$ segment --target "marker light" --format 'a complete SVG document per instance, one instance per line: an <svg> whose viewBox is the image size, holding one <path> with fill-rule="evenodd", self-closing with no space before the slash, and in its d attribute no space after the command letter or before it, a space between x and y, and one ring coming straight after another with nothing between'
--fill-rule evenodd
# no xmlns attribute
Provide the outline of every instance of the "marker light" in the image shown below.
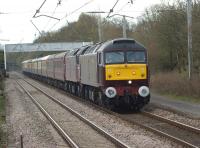
<svg viewBox="0 0 200 148"><path fill-rule="evenodd" d="M143 97L147 97L149 94L149 88L146 86L141 86L138 91L139 95Z"/></svg>
<svg viewBox="0 0 200 148"><path fill-rule="evenodd" d="M105 92L105 95L109 98L114 98L117 94L116 89L113 87L108 87Z"/></svg>

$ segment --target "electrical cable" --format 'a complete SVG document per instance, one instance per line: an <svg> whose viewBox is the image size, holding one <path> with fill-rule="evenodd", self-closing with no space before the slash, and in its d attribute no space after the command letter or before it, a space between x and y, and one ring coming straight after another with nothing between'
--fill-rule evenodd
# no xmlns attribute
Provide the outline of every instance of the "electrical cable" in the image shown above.
<svg viewBox="0 0 200 148"><path fill-rule="evenodd" d="M33 16L33 19L37 14L38 12L39 14L40 10L44 4L45 4L46 0L44 0L40 7L39 6L39 10L38 8Z"/></svg>
<svg viewBox="0 0 200 148"><path fill-rule="evenodd" d="M127 3L123 5L120 9L115 12L118 13L124 9L129 3L130 5L130 2L127 2Z"/></svg>
<svg viewBox="0 0 200 148"><path fill-rule="evenodd" d="M55 8L54 9L54 10L51 14L52 18L53 17L55 13L57 8L58 8L59 5L61 5L61 0L58 0L58 2ZM52 19L48 19L48 21L44 27L43 30L45 30L48 26L51 20Z"/></svg>
<svg viewBox="0 0 200 148"><path fill-rule="evenodd" d="M114 8L117 4L119 1L120 0L117 0L114 5L110 10L106 18L108 18L110 14L111 13L112 13Z"/></svg>
<svg viewBox="0 0 200 148"><path fill-rule="evenodd" d="M78 8L71 12L71 13L67 15L67 14L63 17L50 28L49 31L51 31L59 22L65 18L70 16L71 15L75 13L79 10L91 3L91 2L95 0L91 0L87 2Z"/></svg>

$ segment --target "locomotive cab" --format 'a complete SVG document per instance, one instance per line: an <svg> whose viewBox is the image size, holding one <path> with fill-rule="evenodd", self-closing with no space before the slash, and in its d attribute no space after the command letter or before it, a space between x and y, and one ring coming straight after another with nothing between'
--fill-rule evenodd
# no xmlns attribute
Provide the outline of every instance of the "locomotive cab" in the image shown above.
<svg viewBox="0 0 200 148"><path fill-rule="evenodd" d="M150 95L149 86L149 78L147 54L147 50L142 45L131 39L117 39L110 42L102 48L103 62L103 67L104 71L103 76L103 91L106 97L112 100L118 104L121 104L121 101L126 104L131 105L135 107L135 104L139 104L139 108L143 107L143 106L149 102Z"/></svg>

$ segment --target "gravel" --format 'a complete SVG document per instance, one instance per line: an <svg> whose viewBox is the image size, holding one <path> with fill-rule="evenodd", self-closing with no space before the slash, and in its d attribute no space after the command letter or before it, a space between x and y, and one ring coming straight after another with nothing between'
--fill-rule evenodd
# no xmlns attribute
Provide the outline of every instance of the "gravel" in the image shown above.
<svg viewBox="0 0 200 148"><path fill-rule="evenodd" d="M6 105L6 121L8 137L7 147L21 147L20 140L20 136L22 133L23 139L23 145L25 148L29 147L46 148L54 148L58 147L61 148L68 147L64 141L57 133L55 130L38 109L24 92L16 83L15 81L11 79L7 79L5 83Z"/></svg>
<svg viewBox="0 0 200 148"><path fill-rule="evenodd" d="M23 86L28 90L43 107L52 117L66 132L66 133L70 135L70 136L79 146L83 147L92 148L96 147L97 148L105 147L106 148L115 147L115 145L110 141L100 134L95 130L86 124L78 118L70 113L71 112L67 111L59 105L50 99L40 92L39 92L34 88L25 82L23 82Z"/></svg>
<svg viewBox="0 0 200 148"><path fill-rule="evenodd" d="M141 128L141 127L134 125L122 120L119 118L115 116L111 115L99 110L92 106L76 100L76 99L71 98L65 94L51 87L47 87L48 85L37 84L37 86L39 86L49 94L55 97L72 108L77 111L96 124L115 137L132 147L146 147L150 148L157 147L162 147L166 148L173 147L183 147L163 137L157 135L146 130ZM28 79L31 83L35 83L36 84L34 80Z"/></svg>

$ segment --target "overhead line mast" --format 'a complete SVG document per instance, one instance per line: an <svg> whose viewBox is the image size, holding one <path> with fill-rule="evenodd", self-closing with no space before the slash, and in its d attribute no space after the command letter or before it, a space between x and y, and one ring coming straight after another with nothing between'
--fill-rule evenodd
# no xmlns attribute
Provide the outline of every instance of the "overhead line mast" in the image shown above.
<svg viewBox="0 0 200 148"><path fill-rule="evenodd" d="M193 64L192 49L192 0L187 0L187 15L188 31L188 75L190 81L192 77Z"/></svg>

